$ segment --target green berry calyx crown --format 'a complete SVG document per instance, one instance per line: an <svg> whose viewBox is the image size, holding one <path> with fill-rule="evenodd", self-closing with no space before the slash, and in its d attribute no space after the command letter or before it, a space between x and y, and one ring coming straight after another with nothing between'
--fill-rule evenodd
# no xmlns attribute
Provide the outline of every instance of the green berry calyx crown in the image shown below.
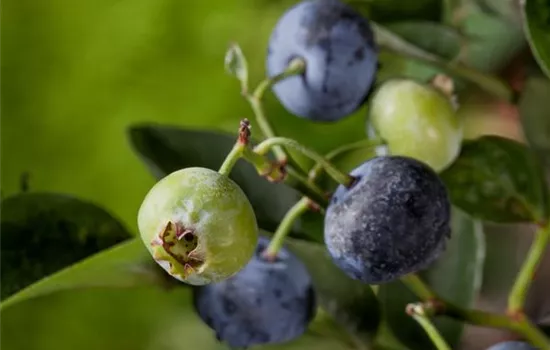
<svg viewBox="0 0 550 350"><path fill-rule="evenodd" d="M196 272L204 263L204 258L197 252L198 239L193 230L184 227L180 224L169 221L164 228L150 243L153 249L153 256L156 261L160 263L167 263L169 266L169 273L173 276L183 279Z"/></svg>

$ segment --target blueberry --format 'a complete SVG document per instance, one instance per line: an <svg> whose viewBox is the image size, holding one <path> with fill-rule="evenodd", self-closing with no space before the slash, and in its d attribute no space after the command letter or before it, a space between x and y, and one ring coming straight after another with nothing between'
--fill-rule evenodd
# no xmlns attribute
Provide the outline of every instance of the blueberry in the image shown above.
<svg viewBox="0 0 550 350"><path fill-rule="evenodd" d="M502 342L494 345L488 348L487 350L535 350L537 349L527 343L519 341L505 341L507 342Z"/></svg>
<svg viewBox="0 0 550 350"><path fill-rule="evenodd" d="M451 206L446 188L432 168L421 162L412 158L401 156L381 156L370 159L349 173L357 179L350 189L340 185L333 195L327 209L324 226L324 237L327 248L336 265L353 278L369 284L389 282L409 273L413 273L425 268L438 257L445 248L447 239L450 235L450 216Z"/></svg>
<svg viewBox="0 0 550 350"><path fill-rule="evenodd" d="M374 82L378 64L377 58L378 54L375 45L372 30L368 21L346 4L336 0L312 0L302 2L289 9L280 19L270 37L267 60L267 72L271 76L281 73L292 59L299 57L305 60L306 70L303 75L290 77L278 83L273 87L274 93L287 110L300 117L327 122L339 120L355 111L363 104L369 93Z"/></svg>
<svg viewBox="0 0 550 350"><path fill-rule="evenodd" d="M268 246L269 240L260 236L256 253L244 269L235 275L221 282L198 287L194 289L194 307L201 319L215 332L217 339L237 348L248 347L254 345L286 342L295 339L304 333L315 312L316 301L311 279L304 265L285 248L281 249L275 261L268 261L261 256L262 252Z"/></svg>

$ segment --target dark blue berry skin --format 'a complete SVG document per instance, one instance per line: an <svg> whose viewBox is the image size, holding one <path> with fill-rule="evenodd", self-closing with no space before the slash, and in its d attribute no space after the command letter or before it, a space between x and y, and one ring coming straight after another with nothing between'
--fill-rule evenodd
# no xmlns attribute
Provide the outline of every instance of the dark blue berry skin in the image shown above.
<svg viewBox="0 0 550 350"><path fill-rule="evenodd" d="M305 74L284 79L273 87L274 93L286 109L297 116L323 122L334 122L353 113L364 103L374 82L378 63L378 55L369 21L349 7L338 0L312 0L299 3L287 11L280 19L273 31L270 38L267 59L267 70L270 77L282 73L293 58L300 57L306 61L306 70Z"/></svg>
<svg viewBox="0 0 550 350"><path fill-rule="evenodd" d="M537 350L536 348L527 343L519 341L505 341L507 342L502 342L494 345L488 348L487 350Z"/></svg>
<svg viewBox="0 0 550 350"><path fill-rule="evenodd" d="M197 313L208 326L215 331L217 339L234 348L245 348L255 345L287 342L301 336L306 330L315 313L316 305L315 296L310 276L303 264L285 248L280 250L276 261L268 262L261 255L270 242L266 237L260 237L256 253L250 262L236 275L219 283L194 288L194 303Z"/></svg>
<svg viewBox="0 0 550 350"><path fill-rule="evenodd" d="M436 259L445 248L447 240L450 236L450 218L451 206L446 188L435 172L429 167L418 160L401 156L380 156L369 160L349 173L357 179L349 189L341 185L336 190L326 211L324 230L324 237L327 248L336 265L353 278L368 284L378 284L392 281L404 275L424 269Z"/></svg>

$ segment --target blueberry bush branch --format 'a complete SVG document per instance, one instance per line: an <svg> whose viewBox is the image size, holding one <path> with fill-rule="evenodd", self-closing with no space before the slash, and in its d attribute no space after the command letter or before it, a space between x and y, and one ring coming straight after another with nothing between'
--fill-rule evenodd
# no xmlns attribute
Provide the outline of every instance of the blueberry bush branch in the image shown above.
<svg viewBox="0 0 550 350"><path fill-rule="evenodd" d="M540 348L550 348L550 340L527 318L522 309L534 273L550 237L550 229L546 226L537 234L529 255L511 292L508 314L498 314L460 307L438 295L416 275L439 259L452 235L451 216L453 205L459 206L445 173L463 161L465 147L462 121L457 114L458 102L452 79L439 73L428 83L409 78L394 78L375 86L379 64L377 42L382 48L424 63L475 84L502 99L513 100L512 90L498 79L420 49L366 18L339 0L313 0L300 2L281 17L271 35L266 59L267 77L251 92L249 88L247 62L239 47L234 43L226 54L226 69L240 80L242 93L251 107L265 139L253 148L250 141L250 124L246 119L241 122L238 140L217 172L206 169L184 169L163 179L146 198L140 218L140 233L159 264L171 275L189 284L208 285L194 298L198 313L219 339L233 346L243 347L291 340L303 334L313 316L315 293L306 269L285 250L283 243L297 219L310 209L323 215L323 239L332 262L347 276L368 287L401 279L421 300L403 310L416 320L439 350L452 349L431 321L432 317L447 316L472 324L511 330ZM366 125L378 138L341 146L324 156L295 140L276 135L261 102L268 89L272 91L283 107L297 117L316 122L336 122L356 112L369 101ZM252 205L228 176L239 158L251 163L259 175L273 182L285 181L301 192L302 198L289 208L270 241L260 236ZM335 167L334 158L347 151L363 149L370 155L370 148L383 144L389 154L369 158L348 172ZM275 326L257 330L248 320L250 294L239 285L262 280L252 288L259 324L269 325L273 317L295 326L292 332L276 333ZM475 178L476 184L468 183L472 198L481 198L477 186L492 183L479 180L474 170L461 179ZM289 156L298 152L316 163L308 171ZM324 188L317 179L322 170L337 183L335 190ZM283 300L301 300L292 312L283 306ZM486 205L498 206L509 201L491 197ZM176 181L180 191L168 191L163 183ZM220 210L213 215L197 215L212 210L211 203L219 204ZM168 213L155 212L160 207L170 208ZM195 187L218 186L208 191ZM529 196L525 196L524 206L530 206ZM280 273L276 279L266 275ZM517 208L503 208L512 213ZM197 201L186 199L198 195ZM217 305L212 300L225 300Z"/></svg>
<svg viewBox="0 0 550 350"><path fill-rule="evenodd" d="M423 301L424 307L432 310L434 316L441 315L447 316L474 325L487 327L507 329L522 335L534 345L544 349L550 349L550 340L534 325L523 314L517 315L502 315L474 309L468 309L462 308L440 297L426 284L415 274L412 274L401 278L401 281L419 298Z"/></svg>
<svg viewBox="0 0 550 350"><path fill-rule="evenodd" d="M294 59L289 64L287 68L282 72L270 78L267 78L261 82L252 94L247 93L243 94L251 106L256 118L256 121L260 129L266 138L276 137L276 135L266 115L262 104L262 100L265 93L271 86L282 80L291 76L303 73L305 69L305 62L300 59ZM282 163L287 163L287 155L281 147L275 146L273 150L277 160Z"/></svg>
<svg viewBox="0 0 550 350"><path fill-rule="evenodd" d="M297 150L310 158L325 169L326 172L337 182L347 187L351 186L354 180L352 176L344 173L338 169L325 158L316 152L304 146L292 139L281 137L273 137L265 140L259 144L254 149L257 154L265 154L272 148L278 146L283 146Z"/></svg>
<svg viewBox="0 0 550 350"><path fill-rule="evenodd" d="M406 312L418 322L428 335L438 350L451 350L451 348L446 342L437 329L431 322L424 304L409 304L407 307Z"/></svg>
<svg viewBox="0 0 550 350"><path fill-rule="evenodd" d="M304 197L294 204L288 211L280 223L269 245L264 254L268 259L274 259L281 248L282 248L285 238L290 232L295 221L303 214L309 210L310 206L310 201L308 197Z"/></svg>
<svg viewBox="0 0 550 350"><path fill-rule="evenodd" d="M523 312L523 308L528 291L537 269L543 257L550 240L550 223L540 227L536 233L529 252L510 292L508 303L508 312L512 315Z"/></svg>

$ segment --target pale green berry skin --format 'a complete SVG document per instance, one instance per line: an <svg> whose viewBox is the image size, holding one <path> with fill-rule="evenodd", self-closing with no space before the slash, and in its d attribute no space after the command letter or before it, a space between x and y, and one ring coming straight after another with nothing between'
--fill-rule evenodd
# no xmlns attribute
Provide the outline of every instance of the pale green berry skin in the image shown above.
<svg viewBox="0 0 550 350"><path fill-rule="evenodd" d="M369 121L376 132L387 144L390 154L395 155L408 156L424 162L438 172L444 170L457 158L461 147L463 128L461 120L457 115L451 100L432 86L408 79L392 79L383 83L374 94L370 107Z"/></svg>
<svg viewBox="0 0 550 350"><path fill-rule="evenodd" d="M139 210L138 217L138 226L143 242L158 264L174 277L188 284L201 285L221 281L237 273L247 264L254 254L258 240L258 227L253 209L248 199L239 186L228 177L210 169L195 167L174 171L156 183L146 196ZM193 253L202 259L203 263L189 273L184 266L173 259L168 258L159 259L159 255L165 255L163 248L151 244L165 228L168 222L178 223L187 229L192 230L198 241Z"/></svg>

